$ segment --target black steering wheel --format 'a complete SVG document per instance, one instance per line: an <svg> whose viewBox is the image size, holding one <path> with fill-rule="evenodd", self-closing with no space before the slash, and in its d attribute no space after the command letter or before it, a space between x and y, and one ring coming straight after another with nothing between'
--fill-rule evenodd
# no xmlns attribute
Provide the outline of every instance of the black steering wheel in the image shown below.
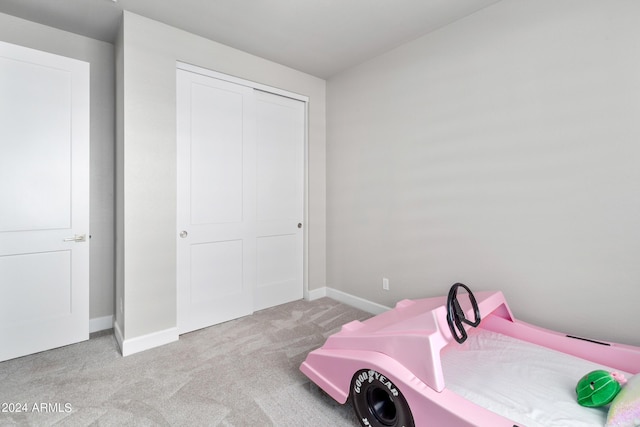
<svg viewBox="0 0 640 427"><path fill-rule="evenodd" d="M465 285L461 283L455 283L450 289L447 300L447 322L453 336L458 343L463 343L467 338L467 334L462 323L465 323L473 327L477 327L480 323L481 319L479 308L475 297L469 288ZM474 321L471 321L466 318L465 314L458 301L457 294L459 286L460 287L464 288L468 294L474 313Z"/></svg>

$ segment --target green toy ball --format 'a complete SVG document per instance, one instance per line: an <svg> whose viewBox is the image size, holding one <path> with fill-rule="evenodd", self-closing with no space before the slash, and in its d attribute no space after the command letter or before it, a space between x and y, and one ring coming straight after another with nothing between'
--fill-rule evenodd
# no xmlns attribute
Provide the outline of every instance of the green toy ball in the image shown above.
<svg viewBox="0 0 640 427"><path fill-rule="evenodd" d="M580 379L576 387L577 400L580 405L587 407L597 407L609 404L621 390L621 386L612 373L602 370L596 370L587 374Z"/></svg>

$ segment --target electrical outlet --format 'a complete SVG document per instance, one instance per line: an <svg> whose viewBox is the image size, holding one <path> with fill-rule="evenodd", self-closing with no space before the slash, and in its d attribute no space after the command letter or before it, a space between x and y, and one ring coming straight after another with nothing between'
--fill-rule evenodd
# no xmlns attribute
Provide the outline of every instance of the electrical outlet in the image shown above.
<svg viewBox="0 0 640 427"><path fill-rule="evenodd" d="M383 290L389 291L389 279L387 278L383 278L382 281L382 286Z"/></svg>

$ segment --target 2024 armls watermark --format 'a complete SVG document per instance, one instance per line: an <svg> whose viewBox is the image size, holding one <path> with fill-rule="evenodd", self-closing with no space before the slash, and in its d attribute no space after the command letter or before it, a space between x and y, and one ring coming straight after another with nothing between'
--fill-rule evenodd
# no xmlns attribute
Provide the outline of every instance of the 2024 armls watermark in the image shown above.
<svg viewBox="0 0 640 427"><path fill-rule="evenodd" d="M2 402L0 405L0 413L69 413L73 411L72 403L48 402Z"/></svg>

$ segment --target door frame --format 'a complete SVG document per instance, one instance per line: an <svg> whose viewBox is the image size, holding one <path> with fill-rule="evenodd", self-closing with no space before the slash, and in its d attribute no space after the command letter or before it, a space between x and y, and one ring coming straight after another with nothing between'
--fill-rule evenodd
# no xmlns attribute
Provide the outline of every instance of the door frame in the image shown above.
<svg viewBox="0 0 640 427"><path fill-rule="evenodd" d="M248 87L257 90L297 100L304 103L305 124L304 137L304 154L303 211L303 299L308 300L310 296L308 284L308 248L309 200L308 196L309 190L309 151L308 147L309 139L309 97L282 89L248 80L180 61L176 61L176 70L181 70L214 78L220 80ZM176 292L180 292L177 288L178 283L176 279ZM179 231L176 226L176 233Z"/></svg>

